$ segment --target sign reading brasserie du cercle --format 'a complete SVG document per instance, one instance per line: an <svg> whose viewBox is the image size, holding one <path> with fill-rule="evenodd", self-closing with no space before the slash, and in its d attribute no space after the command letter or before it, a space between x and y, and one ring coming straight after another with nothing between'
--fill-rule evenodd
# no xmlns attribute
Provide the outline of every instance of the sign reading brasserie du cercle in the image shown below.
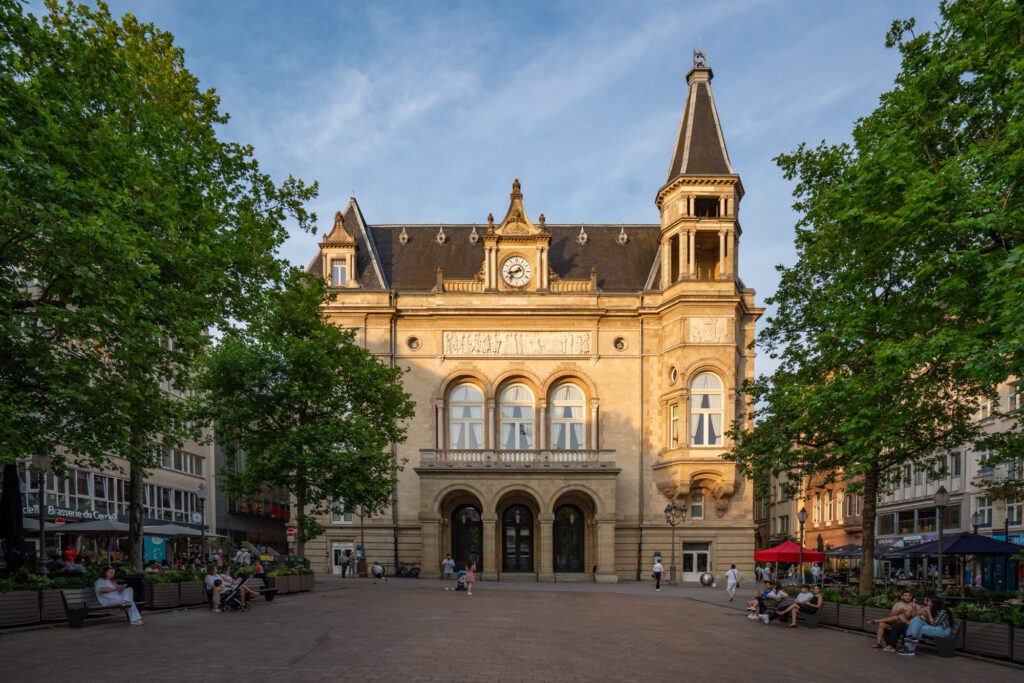
<svg viewBox="0 0 1024 683"><path fill-rule="evenodd" d="M81 520L111 520L116 521L117 517L116 513L105 513L89 509L73 509L57 507L58 506L47 505L45 509L45 517L50 518L59 518ZM23 514L28 517L37 517L39 513L38 504L32 504L23 506Z"/></svg>
<svg viewBox="0 0 1024 683"><path fill-rule="evenodd" d="M591 354L591 332L534 331L530 332L514 331L445 331L443 337L443 352L445 356L539 356L558 355L585 356Z"/></svg>

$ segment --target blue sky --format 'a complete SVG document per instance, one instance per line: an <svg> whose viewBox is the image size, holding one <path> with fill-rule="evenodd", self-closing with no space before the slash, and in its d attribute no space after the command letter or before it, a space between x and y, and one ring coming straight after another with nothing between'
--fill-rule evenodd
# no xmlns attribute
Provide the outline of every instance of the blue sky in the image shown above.
<svg viewBox="0 0 1024 683"><path fill-rule="evenodd" d="M313 206L322 230L354 191L369 223L481 222L506 208L512 178L520 177L529 214L545 213L549 223L657 223L654 195L664 182L680 118L693 48L702 46L716 75L712 85L733 167L741 174L746 191L741 210L740 274L762 302L776 288L775 264L793 261L791 190L771 158L800 144L847 140L854 119L871 111L898 71L898 52L884 48L884 35L893 19L914 16L923 30L935 25L938 2L861 0L650 2L283 2L180 0L110 1L115 14L130 11L172 33L185 50L187 65L207 86L216 88L232 118L224 135L253 144L264 168L280 180L290 174L320 182L321 194ZM316 238L294 230L283 254L304 265L315 250Z"/></svg>

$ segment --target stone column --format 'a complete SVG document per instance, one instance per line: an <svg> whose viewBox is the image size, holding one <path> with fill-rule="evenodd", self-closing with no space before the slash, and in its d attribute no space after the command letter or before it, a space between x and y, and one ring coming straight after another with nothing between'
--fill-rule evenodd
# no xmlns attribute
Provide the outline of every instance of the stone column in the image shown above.
<svg viewBox="0 0 1024 683"><path fill-rule="evenodd" d="M597 552L596 562L597 566L597 571L595 579L597 583L618 583L618 578L615 568L615 513L603 513L596 516Z"/></svg>
<svg viewBox="0 0 1024 683"><path fill-rule="evenodd" d="M688 235L680 230L678 242L678 256L679 268L678 279L681 280L687 278L689 253L688 244Z"/></svg>
<svg viewBox="0 0 1024 683"><path fill-rule="evenodd" d="M481 580L498 580L500 568L498 553L496 551L497 529L497 515L493 513L486 513L481 515L482 521L483 547L483 570L480 574Z"/></svg>
<svg viewBox="0 0 1024 683"><path fill-rule="evenodd" d="M693 278L695 274L695 229L691 229L687 231L689 244L688 253L689 260L688 263L688 273L690 278Z"/></svg>
<svg viewBox="0 0 1024 683"><path fill-rule="evenodd" d="M672 283L671 276L671 237L666 237L662 243L661 258L661 285L663 290L668 288Z"/></svg>
<svg viewBox="0 0 1024 683"><path fill-rule="evenodd" d="M487 435L486 448L492 449L498 449L500 445L496 442L495 411L495 404L493 399L487 399L487 405L488 413L486 429L487 429Z"/></svg>
<svg viewBox="0 0 1024 683"><path fill-rule="evenodd" d="M591 438L590 449L598 449L598 404L596 399L591 401Z"/></svg>
<svg viewBox="0 0 1024 683"><path fill-rule="evenodd" d="M444 402L439 399L436 403L436 448L440 450L444 449Z"/></svg>
<svg viewBox="0 0 1024 683"><path fill-rule="evenodd" d="M726 243L725 238L725 231L720 229L719 234L719 278L724 277L726 273L725 258L725 247Z"/></svg>
<svg viewBox="0 0 1024 683"><path fill-rule="evenodd" d="M535 548L535 556L539 558L539 564L537 568L537 577L539 582L555 582L553 563L553 528L554 514L550 512L542 512L538 517L540 531L538 541L539 547Z"/></svg>
<svg viewBox="0 0 1024 683"><path fill-rule="evenodd" d="M542 402L539 406L539 421L537 433L538 435L538 440L536 446L537 449L547 449L546 436L546 426L547 414L546 403Z"/></svg>
<svg viewBox="0 0 1024 683"><path fill-rule="evenodd" d="M441 549L439 545L439 530L441 522L441 517L437 512L420 512L419 519L421 526L422 566L425 576L433 578L441 559Z"/></svg>

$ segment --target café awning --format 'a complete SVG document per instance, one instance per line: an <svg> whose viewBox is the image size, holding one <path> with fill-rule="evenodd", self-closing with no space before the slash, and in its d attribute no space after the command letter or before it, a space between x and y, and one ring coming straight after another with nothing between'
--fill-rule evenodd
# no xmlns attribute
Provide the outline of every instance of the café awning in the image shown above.
<svg viewBox="0 0 1024 683"><path fill-rule="evenodd" d="M800 546L791 540L787 540L781 544L769 549L757 551L754 554L755 561L762 562L801 562ZM802 559L805 562L823 562L827 559L825 553L803 548Z"/></svg>

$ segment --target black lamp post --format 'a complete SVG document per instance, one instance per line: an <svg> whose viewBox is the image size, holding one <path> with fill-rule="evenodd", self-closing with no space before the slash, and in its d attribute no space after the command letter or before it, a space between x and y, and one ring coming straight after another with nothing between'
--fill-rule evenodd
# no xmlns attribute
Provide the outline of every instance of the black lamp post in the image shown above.
<svg viewBox="0 0 1024 683"><path fill-rule="evenodd" d="M804 526L808 516L808 514L805 507L802 507L797 515L799 526L800 545L799 554L800 576L801 585L805 581L804 573L803 557L804 545Z"/></svg>
<svg viewBox="0 0 1024 683"><path fill-rule="evenodd" d="M666 506L664 511L665 517L672 530L672 535L671 544L672 548L669 577L669 585L673 586L677 585L676 568L676 526L684 520L687 510L686 504L677 504L674 500Z"/></svg>
<svg viewBox="0 0 1024 683"><path fill-rule="evenodd" d="M978 534L978 528L980 525L981 520L981 516L980 511L976 510L971 514L971 520L974 534Z"/></svg>
<svg viewBox="0 0 1024 683"><path fill-rule="evenodd" d="M32 458L32 467L36 476L38 495L39 548L38 563L41 568L47 560L45 552L45 512L46 490L46 478L50 465L49 455L43 451L38 451Z"/></svg>
<svg viewBox="0 0 1024 683"><path fill-rule="evenodd" d="M943 522L944 510L949 503L950 495L944 486L940 486L934 495L933 499L936 507L938 522L938 558L937 581L937 592L941 593L942 589L943 567Z"/></svg>
<svg viewBox="0 0 1024 683"><path fill-rule="evenodd" d="M201 558L204 565L207 561L207 556L205 542L206 534L205 511L205 505L208 493L208 489L204 482L198 486L196 493L200 508L201 520Z"/></svg>

